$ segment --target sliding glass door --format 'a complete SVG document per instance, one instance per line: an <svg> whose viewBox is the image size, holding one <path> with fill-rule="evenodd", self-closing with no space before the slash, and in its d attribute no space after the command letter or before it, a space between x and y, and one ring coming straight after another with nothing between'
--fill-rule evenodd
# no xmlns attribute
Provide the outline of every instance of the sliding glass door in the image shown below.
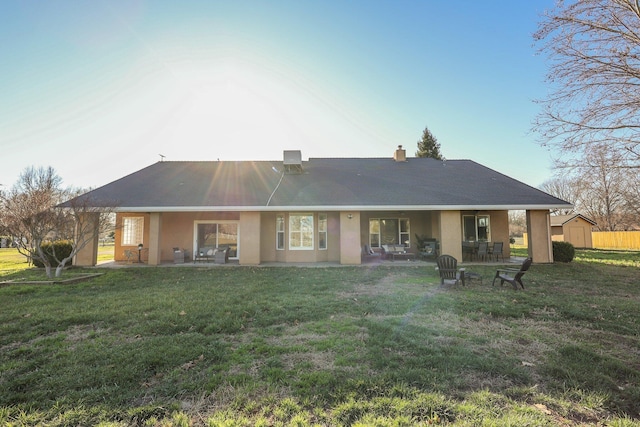
<svg viewBox="0 0 640 427"><path fill-rule="evenodd" d="M199 251L204 247L214 248L229 247L229 258L238 258L238 223L234 222L216 221L200 221L195 223L195 244L194 251Z"/></svg>

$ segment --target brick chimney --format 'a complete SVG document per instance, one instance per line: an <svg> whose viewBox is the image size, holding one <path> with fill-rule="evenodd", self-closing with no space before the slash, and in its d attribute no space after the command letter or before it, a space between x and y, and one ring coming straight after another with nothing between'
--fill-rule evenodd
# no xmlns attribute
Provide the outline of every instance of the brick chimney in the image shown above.
<svg viewBox="0 0 640 427"><path fill-rule="evenodd" d="M395 151L393 157L396 162L405 162L406 160L406 150L402 148L402 145L398 145L398 147Z"/></svg>

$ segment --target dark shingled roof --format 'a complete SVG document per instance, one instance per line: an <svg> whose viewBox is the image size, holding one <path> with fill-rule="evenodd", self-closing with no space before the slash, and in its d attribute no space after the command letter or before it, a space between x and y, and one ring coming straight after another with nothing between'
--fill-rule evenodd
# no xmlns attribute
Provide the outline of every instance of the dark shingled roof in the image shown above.
<svg viewBox="0 0 640 427"><path fill-rule="evenodd" d="M117 206L119 210L145 211L246 210L268 210L318 208L340 210L352 209L369 210L400 208L407 210L443 209L546 209L571 206L566 202L470 160L454 160L440 161L429 158L409 158L403 163L387 158L318 158L303 162L302 173L283 173L282 161L171 161L159 162L79 197L96 206Z"/></svg>
<svg viewBox="0 0 640 427"><path fill-rule="evenodd" d="M576 218L581 218L586 221L592 224L592 225L596 225L596 222L580 214L572 214L568 215L552 215L550 218L550 226L562 226Z"/></svg>

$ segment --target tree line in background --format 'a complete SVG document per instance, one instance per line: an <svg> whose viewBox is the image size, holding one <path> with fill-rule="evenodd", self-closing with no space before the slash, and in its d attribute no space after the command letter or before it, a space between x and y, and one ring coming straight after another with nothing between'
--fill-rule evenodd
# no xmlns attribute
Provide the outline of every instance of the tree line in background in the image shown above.
<svg viewBox="0 0 640 427"><path fill-rule="evenodd" d="M596 230L601 231L623 231L640 229L640 181L637 168L620 167L626 163L621 160L619 154L607 147L600 147L590 150L591 155L583 159L583 164L569 169L563 169L553 178L543 183L541 188L547 192L575 204L572 210L555 212L559 214L581 213L597 223Z"/></svg>
<svg viewBox="0 0 640 427"><path fill-rule="evenodd" d="M597 222L601 231L640 229L640 4L634 0L582 0L569 2L558 2L554 8L544 13L538 29L534 37L540 45L540 52L546 55L551 65L546 76L551 92L546 99L538 101L543 108L534 125L534 130L540 134L542 145L549 146L558 154L555 177L542 184L542 189L575 205L573 211L584 215Z"/></svg>

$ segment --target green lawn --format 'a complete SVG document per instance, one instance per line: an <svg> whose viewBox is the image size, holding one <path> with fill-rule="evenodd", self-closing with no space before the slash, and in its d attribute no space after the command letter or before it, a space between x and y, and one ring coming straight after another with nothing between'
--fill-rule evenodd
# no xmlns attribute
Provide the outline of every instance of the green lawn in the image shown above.
<svg viewBox="0 0 640 427"><path fill-rule="evenodd" d="M66 285L13 285L0 288L0 425L205 426L306 425L402 426L419 425L494 426L585 425L640 426L640 305L638 253L613 253L589 257L581 251L571 264L534 265L524 277L526 291L491 285L494 269L488 266L471 267L484 276L484 284L441 287L433 266L420 262L381 266L333 268L268 268L264 267L132 268L101 271L106 274L85 283ZM0 251L0 281L35 274Z"/></svg>

